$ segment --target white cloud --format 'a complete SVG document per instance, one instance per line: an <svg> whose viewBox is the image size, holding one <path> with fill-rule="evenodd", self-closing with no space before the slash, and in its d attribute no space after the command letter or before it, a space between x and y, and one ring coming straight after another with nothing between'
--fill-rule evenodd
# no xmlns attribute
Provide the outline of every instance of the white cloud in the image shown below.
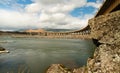
<svg viewBox="0 0 120 73"><path fill-rule="evenodd" d="M52 15L55 19L63 19L65 16L65 14L61 13L57 13Z"/></svg>
<svg viewBox="0 0 120 73"><path fill-rule="evenodd" d="M11 11L0 9L0 29L5 29L3 30L11 29L9 30L14 29L22 29L31 28L29 29L34 28L59 28L64 29L62 28L67 29L76 29L85 28L83 27L87 26L88 19L92 17L94 15L88 15L88 14L83 16L82 18L78 18L74 17L69 14L70 11L74 10L74 8L86 6L84 5L87 4L87 6L92 6L98 8L100 3L98 0L97 4L93 3L87 3L87 0L33 0L33 3L31 4L26 5L24 9L23 10L19 4L17 6L17 3L10 5L17 8L14 8L19 10L17 11ZM6 1L8 0L4 0L3 1L3 2ZM2 1L0 1L0 3L1 5ZM10 2L8 1L8 5ZM21 13L21 8L22 10L22 12ZM12 1L12 0L9 0L11 1ZM15 2L11 2L13 3ZM16 0L13 0L14 1Z"/></svg>
<svg viewBox="0 0 120 73"><path fill-rule="evenodd" d="M39 20L42 22L43 22L47 21L51 19L50 17L51 16L45 13L42 13L40 16Z"/></svg>
<svg viewBox="0 0 120 73"><path fill-rule="evenodd" d="M36 3L32 3L32 4L26 6L25 9L26 11L32 13L36 13L40 12L41 8L40 4Z"/></svg>
<svg viewBox="0 0 120 73"><path fill-rule="evenodd" d="M101 5L101 3L100 2L96 3L92 2L89 2L85 5L87 6L91 6L95 8L99 8Z"/></svg>
<svg viewBox="0 0 120 73"><path fill-rule="evenodd" d="M12 29L12 28L16 29L15 28L17 29L26 28L34 25L36 21L38 21L36 19L34 16L24 13L23 13L12 11L0 10L0 26L7 28L7 27ZM35 22L34 20L35 20L36 20ZM2 28L1 27L1 29L2 29Z"/></svg>
<svg viewBox="0 0 120 73"><path fill-rule="evenodd" d="M91 6L95 8L99 8L102 4L104 0L96 0L96 2L89 2L85 5L87 6Z"/></svg>
<svg viewBox="0 0 120 73"><path fill-rule="evenodd" d="M59 12L60 11L61 12L68 11L72 10L77 7L81 7L85 5L87 1L88 0L34 0L35 3L38 3L43 6L43 7L45 11L54 12Z"/></svg>

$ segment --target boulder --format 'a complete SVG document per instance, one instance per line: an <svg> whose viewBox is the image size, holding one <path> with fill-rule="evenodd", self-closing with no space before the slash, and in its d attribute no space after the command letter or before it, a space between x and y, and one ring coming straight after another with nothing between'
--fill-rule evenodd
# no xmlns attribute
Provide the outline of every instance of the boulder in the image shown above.
<svg viewBox="0 0 120 73"><path fill-rule="evenodd" d="M0 54L3 53L9 53L9 51L2 47L0 47Z"/></svg>
<svg viewBox="0 0 120 73"><path fill-rule="evenodd" d="M0 46L0 51L5 51L5 48L1 47Z"/></svg>
<svg viewBox="0 0 120 73"><path fill-rule="evenodd" d="M48 69L46 73L73 73L68 69L63 66L64 65L58 64L52 64Z"/></svg>

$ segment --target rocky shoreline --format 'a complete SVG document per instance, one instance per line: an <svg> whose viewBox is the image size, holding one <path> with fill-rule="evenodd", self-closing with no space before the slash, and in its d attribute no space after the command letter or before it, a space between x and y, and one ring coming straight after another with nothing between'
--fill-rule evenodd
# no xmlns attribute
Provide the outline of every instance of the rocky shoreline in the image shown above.
<svg viewBox="0 0 120 73"><path fill-rule="evenodd" d="M46 72L47 73L120 73L120 11L115 11L117 12L113 12L109 14L99 16L99 17L94 18L88 21L90 22L88 23L91 28L91 37L96 40L98 40L94 42L99 43L101 44L95 44L98 46L95 51L93 57L88 59L87 64L85 67L81 67L77 69L75 69L72 71L66 69L66 68L59 64L54 64L50 66Z"/></svg>
<svg viewBox="0 0 120 73"><path fill-rule="evenodd" d="M3 53L9 53L9 51L4 48L0 46L0 54Z"/></svg>

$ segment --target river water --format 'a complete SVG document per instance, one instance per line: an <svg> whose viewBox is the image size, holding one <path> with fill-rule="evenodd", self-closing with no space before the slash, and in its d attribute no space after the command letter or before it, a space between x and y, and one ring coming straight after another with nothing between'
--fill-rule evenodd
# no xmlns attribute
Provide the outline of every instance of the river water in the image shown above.
<svg viewBox="0 0 120 73"><path fill-rule="evenodd" d="M4 37L0 37L0 45L10 51L10 53L4 54L0 54L0 73L16 73L21 72L28 73L44 73L48 67L52 64L63 64L67 67L73 69L73 68L77 68L81 66L85 65L88 58L88 57L92 56L92 55L94 51L95 46L91 40L87 40L69 39L49 39L31 38L18 38Z"/></svg>

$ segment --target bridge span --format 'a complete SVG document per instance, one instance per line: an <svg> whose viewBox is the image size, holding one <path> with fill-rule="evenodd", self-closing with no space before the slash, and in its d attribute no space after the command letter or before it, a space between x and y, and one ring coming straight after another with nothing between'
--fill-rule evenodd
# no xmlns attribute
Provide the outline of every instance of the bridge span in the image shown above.
<svg viewBox="0 0 120 73"><path fill-rule="evenodd" d="M30 37L41 38L59 38L72 39L89 39L90 37L90 27L88 26L80 30L72 31L62 32L58 32L46 31L42 29L32 30L31 29L29 30L24 31L25 34L23 35L19 34L21 35L16 34L18 35L11 35L14 37L19 37L17 38L24 37L28 37L26 38Z"/></svg>

